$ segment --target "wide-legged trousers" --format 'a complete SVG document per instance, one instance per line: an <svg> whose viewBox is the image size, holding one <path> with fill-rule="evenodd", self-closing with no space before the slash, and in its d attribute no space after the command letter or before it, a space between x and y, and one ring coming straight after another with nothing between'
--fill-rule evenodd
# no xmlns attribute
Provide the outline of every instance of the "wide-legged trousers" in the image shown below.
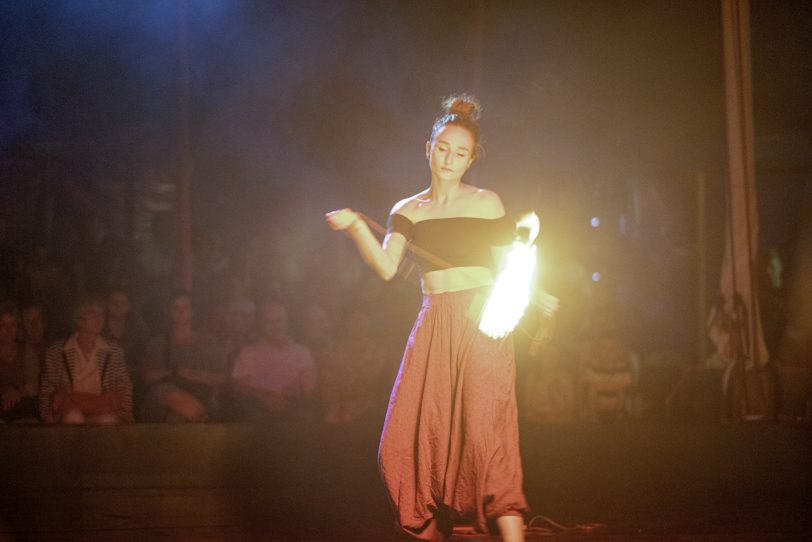
<svg viewBox="0 0 812 542"><path fill-rule="evenodd" d="M402 529L414 537L429 540L437 537L437 531L449 535L452 523L467 523L485 533L492 521L502 515L525 515L529 509L523 492L515 387L515 366L512 338L493 340L478 330L479 313L489 289L478 289L426 295L408 341L390 399L379 449L379 465L381 474Z"/></svg>

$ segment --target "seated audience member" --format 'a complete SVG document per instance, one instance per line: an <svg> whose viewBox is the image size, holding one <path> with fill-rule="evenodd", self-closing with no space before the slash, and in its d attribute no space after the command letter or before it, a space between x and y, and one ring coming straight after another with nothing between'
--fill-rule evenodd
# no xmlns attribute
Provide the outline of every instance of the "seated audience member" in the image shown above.
<svg viewBox="0 0 812 542"><path fill-rule="evenodd" d="M526 378L522 398L522 409L525 421L534 422L562 422L574 420L575 415L575 388L573 376L560 365L560 354L557 348L551 347L545 347L541 352Z"/></svg>
<svg viewBox="0 0 812 542"><path fill-rule="evenodd" d="M149 332L143 320L133 312L129 295L123 288L113 288L108 294L106 300L106 317L102 337L119 345L123 349L128 369L128 373L133 384L134 403L139 406L145 389L137 364L142 356L143 350L149 337Z"/></svg>
<svg viewBox="0 0 812 542"><path fill-rule="evenodd" d="M344 334L338 338L333 352L323 360L319 368L319 387L325 423L349 423L374 410L384 388L381 380L385 358L385 352L382 344L374 338L370 331L370 315L362 309L358 308L347 312L344 319Z"/></svg>
<svg viewBox="0 0 812 542"><path fill-rule="evenodd" d="M170 311L171 328L167 336L154 337L147 344L141 364L142 375L147 387L141 411L142 421L183 423L209 421L218 415L218 394L226 379L226 360L221 346L215 337L196 331L193 326L193 311L190 293L178 292L171 298Z"/></svg>
<svg viewBox="0 0 812 542"><path fill-rule="evenodd" d="M27 348L31 349L36 355L39 362L40 369L44 363L45 350L47 343L47 321L44 306L37 302L32 302L22 306L21 319L24 340Z"/></svg>
<svg viewBox="0 0 812 542"><path fill-rule="evenodd" d="M39 380L44 367L46 349L47 345L52 343L51 335L47 317L45 307L42 303L36 301L32 301L22 306L21 315L22 336L27 350L27 355L32 357L35 361L33 363L36 374L36 381L37 397L39 393Z"/></svg>
<svg viewBox="0 0 812 542"><path fill-rule="evenodd" d="M581 380L583 394L582 398L585 418L591 420L611 421L624 417L626 410L626 398L634 382L636 358L626 346L618 334L610 331L600 336L594 343L582 373Z"/></svg>
<svg viewBox="0 0 812 542"><path fill-rule="evenodd" d="M235 361L232 377L232 385L240 417L248 421L259 421L269 419L286 419L297 418L308 414L311 397L316 387L316 368L310 351L305 347L293 341L288 333L288 315L285 306L275 301L266 301L260 305L260 337L253 343L242 348Z"/></svg>
<svg viewBox="0 0 812 542"><path fill-rule="evenodd" d="M129 294L123 288L113 288L108 294L106 301L106 319L102 334L103 337L120 345L124 351L126 360L132 375L135 371L137 362L141 358L145 345L149 338L149 332L145 323L133 310Z"/></svg>
<svg viewBox="0 0 812 542"><path fill-rule="evenodd" d="M39 362L35 351L27 348L25 344L17 341L19 322L17 307L10 303L1 303L0 308L0 419L4 422L20 421L24 420L35 421L38 417L37 397L39 376Z"/></svg>
<svg viewBox="0 0 812 542"><path fill-rule="evenodd" d="M103 299L93 296L85 296L80 299L73 312L76 331L66 341L53 344L47 350L40 391L40 411L44 420L49 423L82 424L116 424L132 421L132 389L122 349L117 345L104 340L101 336L104 320L105 303Z"/></svg>

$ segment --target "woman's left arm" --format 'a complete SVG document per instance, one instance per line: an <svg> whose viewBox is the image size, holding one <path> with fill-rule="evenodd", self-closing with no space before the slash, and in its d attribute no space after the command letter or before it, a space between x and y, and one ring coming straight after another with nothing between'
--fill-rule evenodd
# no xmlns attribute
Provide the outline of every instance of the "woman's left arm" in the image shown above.
<svg viewBox="0 0 812 542"><path fill-rule="evenodd" d="M331 228L336 231L346 231L354 241L365 262L384 280L390 280L395 276L406 249L406 238L400 234L387 234L381 244L372 233L364 219L357 213L348 208L326 213L326 219Z"/></svg>

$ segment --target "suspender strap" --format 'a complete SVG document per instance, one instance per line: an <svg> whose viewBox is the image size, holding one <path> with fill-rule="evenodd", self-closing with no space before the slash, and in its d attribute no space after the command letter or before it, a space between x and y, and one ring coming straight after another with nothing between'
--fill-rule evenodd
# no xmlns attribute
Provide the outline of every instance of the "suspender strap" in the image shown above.
<svg viewBox="0 0 812 542"><path fill-rule="evenodd" d="M103 382L105 375L109 362L111 356L111 352L112 351L108 350L104 359L101 370L101 378Z"/></svg>

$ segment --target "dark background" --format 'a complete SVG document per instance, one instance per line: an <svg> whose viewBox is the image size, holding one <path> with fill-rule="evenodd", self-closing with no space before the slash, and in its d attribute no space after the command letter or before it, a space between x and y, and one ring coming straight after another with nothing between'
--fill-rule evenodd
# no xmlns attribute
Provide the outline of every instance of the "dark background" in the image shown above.
<svg viewBox="0 0 812 542"><path fill-rule="evenodd" d="M380 2L231 2L206 0L183 3L167 1L116 2L82 1L4 2L0 7L0 209L10 243L59 245L68 234L63 226L78 214L121 237L140 242L153 236L155 214L174 212L173 184L179 172L180 106L185 88L193 175L193 226L196 237L216 232L233 251L263 231L281 229L293 251L306 252L328 234L322 213L349 205L382 222L394 202L427 186L429 179L423 148L443 95L471 91L482 100L486 155L471 171L468 181L499 191L511 214L533 209L541 214L546 283L569 306L618 302L667 341L685 347L695 330L697 177L706 179L708 295L715 295L722 248L726 170L721 15L718 1ZM810 211L812 6L806 1L752 1L753 79L762 248L778 249L791 279L803 224ZM179 31L185 27L188 64L181 64ZM590 228L590 217L601 217L601 227Z"/></svg>

